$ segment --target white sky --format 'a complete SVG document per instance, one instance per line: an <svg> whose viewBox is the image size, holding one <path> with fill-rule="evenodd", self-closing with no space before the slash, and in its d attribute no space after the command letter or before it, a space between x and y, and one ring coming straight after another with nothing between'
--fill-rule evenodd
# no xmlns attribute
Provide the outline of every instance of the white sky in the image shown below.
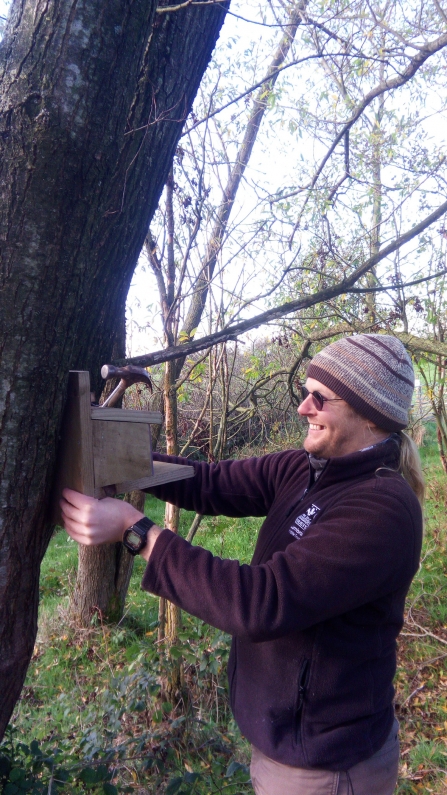
<svg viewBox="0 0 447 795"><path fill-rule="evenodd" d="M256 181L264 185L267 191L272 194L284 185L296 184L293 173L294 167L300 155L313 160L315 156L314 148L320 145L313 140L293 139L286 129L282 130L274 118L274 126L269 126L273 120L267 115L263 123L260 138L254 148L247 173L249 180L256 175ZM264 49L266 61L270 59L272 48L263 44L271 34L269 30L243 21L228 14L217 45L218 60L223 62L227 48L231 45L235 59L245 48L260 52ZM161 332L161 325L154 316L156 288L155 281L144 267L144 260L136 269L128 300L128 315L138 319L140 323L149 322ZM432 90L422 111L426 119L422 126L439 149L447 151L446 140L447 130L446 97ZM148 331L139 333L135 328L128 336L129 355L138 355L161 347L161 341ZM401 231L405 231L422 216L416 214L418 199L407 201ZM253 19L259 18L257 11L258 6L249 0L238 9L234 1L230 9ZM405 103L405 88L396 93L396 98L388 94L387 103ZM239 209L250 202L250 191L245 187L238 198ZM244 90L253 82L241 73L240 90ZM264 67L258 62L263 60L258 58L257 79L264 74ZM251 335L266 335L266 328L252 331ZM247 308L242 316L249 317L255 311ZM147 312L145 296L151 296ZM303 70L295 79L302 82ZM293 69L286 75L293 81ZM265 306L258 306L256 312L265 310ZM328 85L323 85L324 76L320 76L323 89ZM268 141L264 132L270 129ZM392 174L388 168L388 178ZM279 256L276 263L279 269ZM444 199L440 196L438 204ZM412 203L414 212L412 217Z"/></svg>
<svg viewBox="0 0 447 795"><path fill-rule="evenodd" d="M10 4L9 0L0 0L0 16L6 16Z"/></svg>

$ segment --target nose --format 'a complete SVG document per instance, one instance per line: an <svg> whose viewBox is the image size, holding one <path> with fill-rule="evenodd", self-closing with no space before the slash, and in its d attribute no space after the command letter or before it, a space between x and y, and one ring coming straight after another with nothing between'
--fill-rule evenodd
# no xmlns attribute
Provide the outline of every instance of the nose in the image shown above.
<svg viewBox="0 0 447 795"><path fill-rule="evenodd" d="M300 403L297 410L299 415L304 416L308 416L316 411L315 405L311 393L305 399L305 400Z"/></svg>

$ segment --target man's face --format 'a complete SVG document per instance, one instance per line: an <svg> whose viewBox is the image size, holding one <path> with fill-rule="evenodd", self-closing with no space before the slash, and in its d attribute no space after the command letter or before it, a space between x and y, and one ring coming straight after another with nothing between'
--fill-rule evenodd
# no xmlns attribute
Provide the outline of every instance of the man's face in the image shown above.
<svg viewBox="0 0 447 795"><path fill-rule="evenodd" d="M320 458L340 457L352 453L386 438L390 434L378 428L368 420L355 412L344 400L325 401L321 410L318 409L312 396L311 394L298 406L298 413L303 417L307 417L309 425L307 437L304 442L304 447L306 451ZM308 378L305 385L310 392L316 391L328 399L339 397L327 387L314 379Z"/></svg>

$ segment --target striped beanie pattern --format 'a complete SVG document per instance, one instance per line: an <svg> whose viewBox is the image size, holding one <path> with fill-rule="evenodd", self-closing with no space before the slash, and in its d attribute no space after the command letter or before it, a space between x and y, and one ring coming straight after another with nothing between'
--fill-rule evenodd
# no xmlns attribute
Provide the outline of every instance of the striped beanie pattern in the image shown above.
<svg viewBox="0 0 447 795"><path fill-rule="evenodd" d="M319 381L333 391L359 413L384 430L393 431L403 430L409 423L409 414L414 386L414 371L410 357L400 340L392 336L373 334L363 334L341 339L331 344L315 355L308 367L307 376Z"/></svg>

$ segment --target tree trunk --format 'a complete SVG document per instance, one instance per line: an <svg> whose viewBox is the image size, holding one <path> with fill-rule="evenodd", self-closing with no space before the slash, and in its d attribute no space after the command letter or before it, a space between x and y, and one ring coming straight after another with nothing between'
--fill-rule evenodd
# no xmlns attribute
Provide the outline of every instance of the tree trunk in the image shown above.
<svg viewBox="0 0 447 795"><path fill-rule="evenodd" d="M39 566L52 532L46 519L68 369L90 369L97 389L100 365L109 359L116 334L116 317L120 317L133 271L161 191L166 180L181 128L216 40L225 12L221 5L183 9L174 13L157 13L155 0L46 0L15 0L0 51L0 323L2 388L0 398L1 453L0 584L0 738L20 692L34 644L37 624Z"/></svg>
<svg viewBox="0 0 447 795"><path fill-rule="evenodd" d="M272 76L268 83L264 83L255 96L243 139L223 193L221 202L216 211L216 219L209 238L201 272L197 280L182 331L189 335L199 326L206 303L209 287L214 271L219 253L221 250L231 212L263 119L268 107L269 92L273 90L278 78L278 69L285 61L292 45L299 25L302 20L302 12L306 5L306 0L298 0L297 4L290 7L288 22L284 27L283 34L267 70L267 77ZM177 360L177 378L185 361L184 357Z"/></svg>
<svg viewBox="0 0 447 795"><path fill-rule="evenodd" d="M437 436L438 448L441 462L444 472L447 473L447 443L445 431L443 434L443 430L441 422L436 415L437 425Z"/></svg>
<svg viewBox="0 0 447 795"><path fill-rule="evenodd" d="M167 362L165 369L164 385L166 446L168 455L178 455L177 397L177 392L175 388L176 362ZM168 601L164 600L160 606L160 625L164 630L164 640L167 652L169 655L169 648L177 642L181 619L181 611L177 606ZM183 667L180 659L175 659L171 661L165 689L168 700L173 703L177 701L183 685ZM167 502L165 512L165 527L178 534L179 527L180 509ZM162 608L164 608L164 615L161 615Z"/></svg>
<svg viewBox="0 0 447 795"><path fill-rule="evenodd" d="M104 544L94 547L79 545L78 558L78 569L75 587L70 606L70 618L76 625L85 627L90 624L93 616L98 614L102 620L109 622L117 622L123 617L125 601L133 568L134 559L120 543L116 544ZM145 493L137 490L125 495L125 499L140 511L144 512Z"/></svg>

